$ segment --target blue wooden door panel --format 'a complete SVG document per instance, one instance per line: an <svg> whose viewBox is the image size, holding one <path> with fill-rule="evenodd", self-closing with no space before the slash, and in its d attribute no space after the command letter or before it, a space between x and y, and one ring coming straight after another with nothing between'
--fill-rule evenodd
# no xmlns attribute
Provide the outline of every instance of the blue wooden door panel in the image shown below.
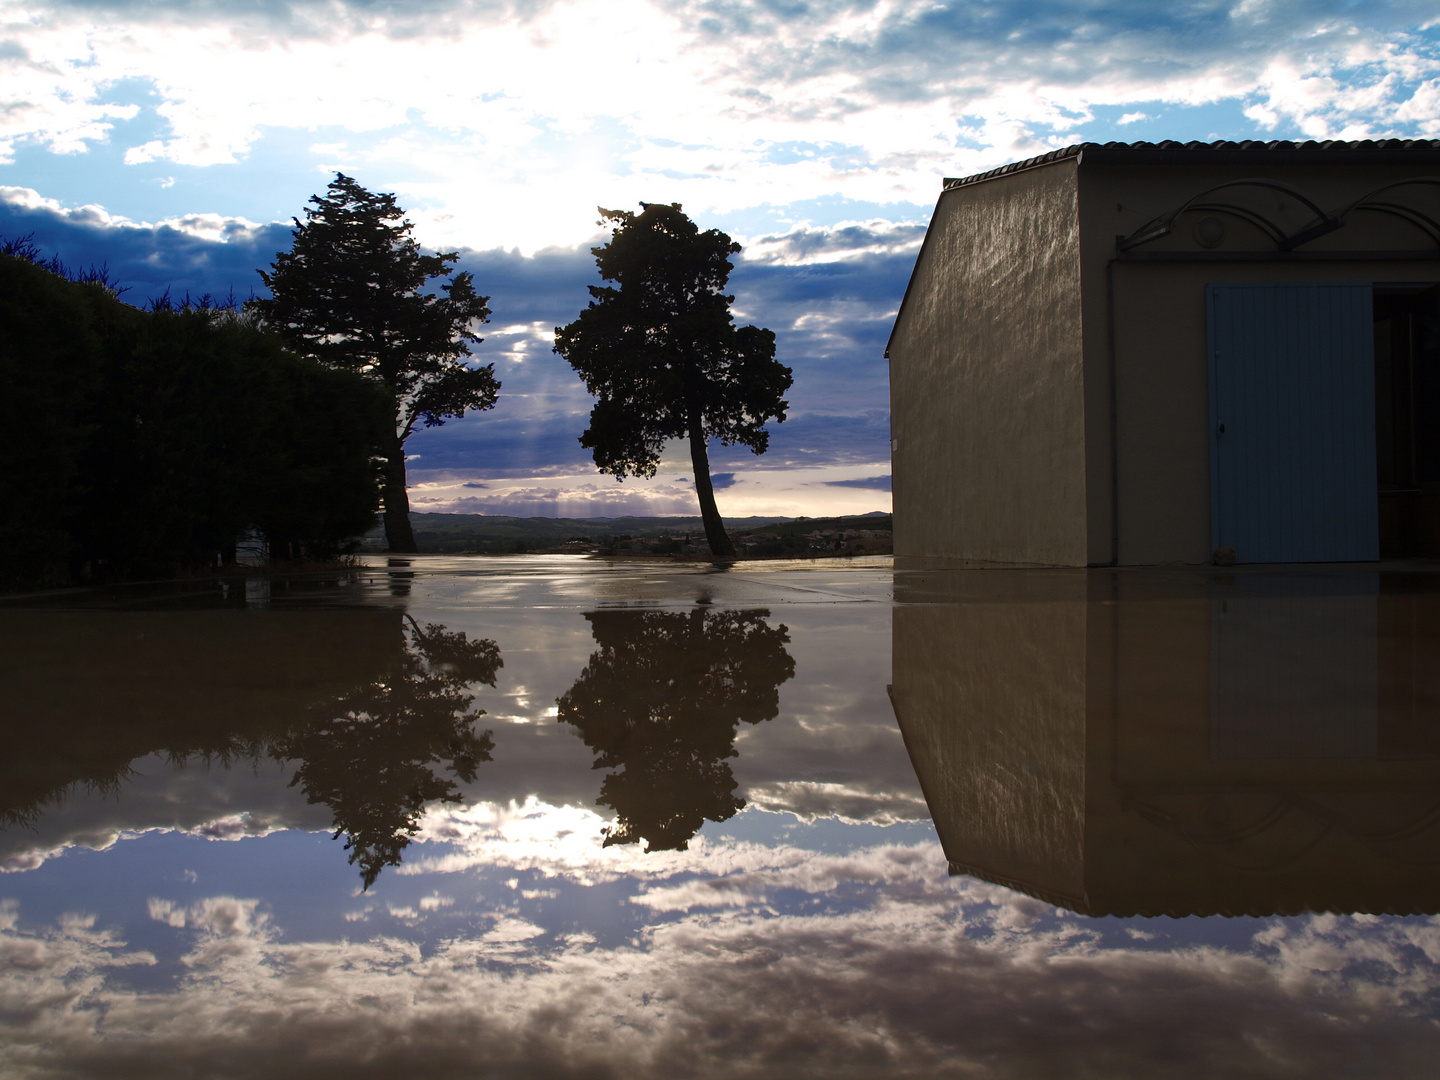
<svg viewBox="0 0 1440 1080"><path fill-rule="evenodd" d="M1379 559L1374 399L1373 300L1368 283L1211 285L1208 289L1211 442L1212 546L1235 548L1240 562L1365 561Z"/></svg>

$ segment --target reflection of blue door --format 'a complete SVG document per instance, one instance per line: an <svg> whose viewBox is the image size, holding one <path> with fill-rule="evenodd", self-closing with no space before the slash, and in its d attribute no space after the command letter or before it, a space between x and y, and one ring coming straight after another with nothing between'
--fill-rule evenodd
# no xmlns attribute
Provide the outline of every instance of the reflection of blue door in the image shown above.
<svg viewBox="0 0 1440 1080"><path fill-rule="evenodd" d="M1208 289L1212 546L1234 548L1241 563L1374 560L1379 558L1374 394L1373 303L1368 283L1269 285L1211 285Z"/></svg>
<svg viewBox="0 0 1440 1080"><path fill-rule="evenodd" d="M1250 575L1241 594L1211 601L1211 760L1374 760L1379 747L1378 573L1370 572L1339 577Z"/></svg>

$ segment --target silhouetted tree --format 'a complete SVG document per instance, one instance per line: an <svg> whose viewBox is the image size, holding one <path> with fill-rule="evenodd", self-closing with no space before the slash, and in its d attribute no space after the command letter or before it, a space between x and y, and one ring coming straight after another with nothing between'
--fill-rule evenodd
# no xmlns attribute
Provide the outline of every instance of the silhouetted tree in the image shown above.
<svg viewBox="0 0 1440 1080"><path fill-rule="evenodd" d="M646 850L683 850L705 820L725 821L745 804L733 794L736 784L728 760L736 755L734 743L739 723L758 724L778 715L779 686L794 675L795 665L786 648L788 628L768 624L769 610L724 611L699 606L688 612L601 611L586 615L598 646L576 683L558 701L558 720L571 724L595 754L594 768L616 769L603 780L599 802L617 812L616 824L607 833L604 846L647 840Z"/></svg>
<svg viewBox="0 0 1440 1080"><path fill-rule="evenodd" d="M409 646L401 611L391 608L308 607L279 614L226 616L225 609L245 611L244 586L221 593L214 580L192 579L169 590L192 614L180 616L168 605L109 611L101 620L89 609L37 619L33 612L0 608L0 826L33 820L76 788L118 792L134 775L132 761L156 753L177 761L195 758L228 766L269 754L273 748L296 740L309 724L335 716L334 703L401 667L400 656Z"/></svg>
<svg viewBox="0 0 1440 1080"><path fill-rule="evenodd" d="M379 498L374 458L382 452L389 419L381 391L366 380L291 353L280 338L235 312L204 307L147 312L125 359L109 366L103 394L102 439L91 465L95 483L93 505L80 527L89 548L102 553L118 534L134 567L164 570L165 553L183 544L189 563L233 547L235 536L248 525L260 526L275 557L328 556L373 525Z"/></svg>
<svg viewBox="0 0 1440 1080"><path fill-rule="evenodd" d="M602 278L618 286L591 286L592 301L573 323L556 329L555 348L583 378L588 390L598 398L580 443L593 451L596 466L613 476L654 476L665 441L688 437L697 494L712 555L732 558L735 553L717 509L709 470L708 441L713 435L724 444L743 444L759 455L768 448L767 420L784 421L792 370L776 362L774 333L753 326L735 327L724 290L732 265L728 257L741 249L727 234L714 229L701 233L677 205L642 204L642 213L600 209L602 223L614 223L611 242L593 249Z"/></svg>
<svg viewBox="0 0 1440 1080"><path fill-rule="evenodd" d="M157 753L178 761L195 758L227 766L268 756L297 766L291 783L302 787L311 803L326 806L367 889L385 866L398 864L429 803L459 801L457 782L471 783L493 750L491 735L474 729L483 712L471 709L475 684L493 685L503 664L497 644L429 624L423 630L397 609L313 609L263 617L174 619L174 612L117 611L98 623L90 612L36 621L30 612L0 618L0 659L6 660L5 709L0 709L0 829L27 825L78 788L118 793L133 774L134 759ZM188 602L226 604L211 584L209 597L190 589Z"/></svg>
<svg viewBox="0 0 1440 1080"><path fill-rule="evenodd" d="M456 780L472 783L480 763L491 760L492 734L475 734L474 724L484 711L470 711L473 695L466 689L477 682L493 686L502 663L497 645L488 639L468 640L465 634L432 624L421 630L409 616L408 640L396 668L339 699L318 722L308 724L274 745L274 756L301 761L291 783L301 785L311 803L326 803L334 814L335 838L345 835L350 864L359 863L366 890L386 865L399 865L402 852L417 830L427 802L459 802Z"/></svg>
<svg viewBox="0 0 1440 1080"><path fill-rule="evenodd" d="M384 498L387 541L392 552L414 552L416 547L409 520L404 445L419 419L428 427L443 424L446 419L493 407L500 387L491 365L470 366L468 342L479 342L474 329L489 318L488 298L476 294L470 273L452 271L458 252L423 255L393 194L371 192L340 172L324 196L312 196L304 224L296 218L292 250L278 254L270 272L259 271L273 297L250 301L246 306L280 332L295 350L336 367L358 372L382 382L394 402L394 432L386 451ZM440 280L440 292L424 291Z"/></svg>

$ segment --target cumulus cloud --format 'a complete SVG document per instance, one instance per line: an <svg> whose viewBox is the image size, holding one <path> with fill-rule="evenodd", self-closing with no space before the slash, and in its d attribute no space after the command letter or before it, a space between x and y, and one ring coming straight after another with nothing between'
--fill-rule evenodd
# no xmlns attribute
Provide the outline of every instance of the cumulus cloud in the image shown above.
<svg viewBox="0 0 1440 1080"><path fill-rule="evenodd" d="M842 222L828 227L801 226L783 234L762 236L752 240L743 253L745 260L758 263L799 265L855 259L867 256L902 255L913 264L927 227L925 222L892 222L878 219L863 223Z"/></svg>
<svg viewBox="0 0 1440 1080"><path fill-rule="evenodd" d="M0 946L10 964L0 1065L36 1075L186 1075L221 1060L243 1062L246 1072L279 1077L311 1075L322 1063L358 1076L453 1071L483 1060L491 1070L537 1075L671 1075L678 1060L691 1075L988 1076L1270 1076L1358 1070L1372 1076L1415 1076L1433 1060L1435 1039L1426 1004L1437 991L1436 967L1424 955L1440 949L1440 926L1420 920L1363 920L1332 916L1270 921L1227 945L1108 937L1093 922L1064 917L1038 901L970 879L947 879L937 852L869 848L846 857L815 856L705 879L655 881L631 905L651 920L639 938L602 947L587 933L548 932L521 914L497 913L480 930L422 950L402 933L336 942L296 940L257 914L253 902L222 895L186 908L186 925L165 932L188 936L180 982L172 992L137 992L115 977L121 967L155 960L83 925L3 930ZM29 1049L44 1035L43 1059Z"/></svg>
<svg viewBox="0 0 1440 1080"><path fill-rule="evenodd" d="M450 481L488 486L443 495L416 489L416 509L499 514L585 516L692 514L699 510L693 493L632 480L620 485L594 471L590 453L578 444L594 402L570 367L553 352L553 328L572 320L588 301L587 286L599 281L592 255L582 247L546 249L527 256L516 250L461 251L460 267L471 271L495 314L474 354L479 363L492 363L503 388L495 410L416 433L409 442L412 482ZM888 389L883 347L914 258L915 227L866 226L830 244L831 229L811 227L763 242L761 258L739 260L732 278L738 319L775 330L778 357L795 371L788 420L772 426L770 450L759 458L743 447L713 447L712 460L717 473L772 469L808 469L888 459ZM37 245L69 262L104 264L136 304L158 295L235 295L242 300L262 284L256 272L291 244L290 228L204 214L155 223L127 221L96 206L69 208L30 189L0 187L0 237L33 234ZM834 509L807 497L798 482L787 497L745 513L826 513ZM673 454L678 467L689 469L686 451ZM815 261L829 250L832 262Z"/></svg>
<svg viewBox="0 0 1440 1080"><path fill-rule="evenodd" d="M242 218L208 214L190 214L155 222L134 222L94 204L70 208L29 188L0 186L0 236L12 239L31 234L38 248L77 268L103 264L125 291L122 298L138 305L167 293L177 299L188 293L197 298L206 293L223 298L234 292L238 301L246 299L261 283L256 270L269 265L277 251L290 248L290 228L279 224L260 225Z"/></svg>
<svg viewBox="0 0 1440 1080"><path fill-rule="evenodd" d="M1440 62L1431 7L1417 0L1355 9L1322 0L1228 0L1166 8L1063 0L897 4L874 0L779 5L763 0L597 0L395 4L296 1L241 8L213 3L7 5L0 153L33 146L72 155L119 138L128 168L211 168L242 162L280 132L323 131L303 156L302 172L334 168L381 177L415 206L427 243L475 247L572 245L595 233L595 208L663 197L715 215L793 206L823 197L911 212L932 202L940 174L962 174L1186 110L1229 102L1249 131L1319 138L1440 132L1433 108ZM778 214L799 226L806 212Z"/></svg>
<svg viewBox="0 0 1440 1080"><path fill-rule="evenodd" d="M927 805L917 791L886 790L880 785L857 782L847 783L789 780L755 784L748 789L748 798L751 805L764 810L794 814L801 821L812 822L820 818L831 818L848 823L865 823L882 826L904 822L928 821L930 817Z"/></svg>

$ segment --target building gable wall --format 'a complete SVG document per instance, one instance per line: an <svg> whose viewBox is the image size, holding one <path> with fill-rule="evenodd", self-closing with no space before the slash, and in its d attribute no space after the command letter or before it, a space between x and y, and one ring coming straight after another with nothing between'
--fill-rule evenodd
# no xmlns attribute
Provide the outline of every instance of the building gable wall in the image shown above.
<svg viewBox="0 0 1440 1080"><path fill-rule="evenodd" d="M1084 390L1082 361L1079 226L1076 164L1073 159L944 192L939 202L890 344L896 555L903 558L1078 566L1087 563Z"/></svg>

